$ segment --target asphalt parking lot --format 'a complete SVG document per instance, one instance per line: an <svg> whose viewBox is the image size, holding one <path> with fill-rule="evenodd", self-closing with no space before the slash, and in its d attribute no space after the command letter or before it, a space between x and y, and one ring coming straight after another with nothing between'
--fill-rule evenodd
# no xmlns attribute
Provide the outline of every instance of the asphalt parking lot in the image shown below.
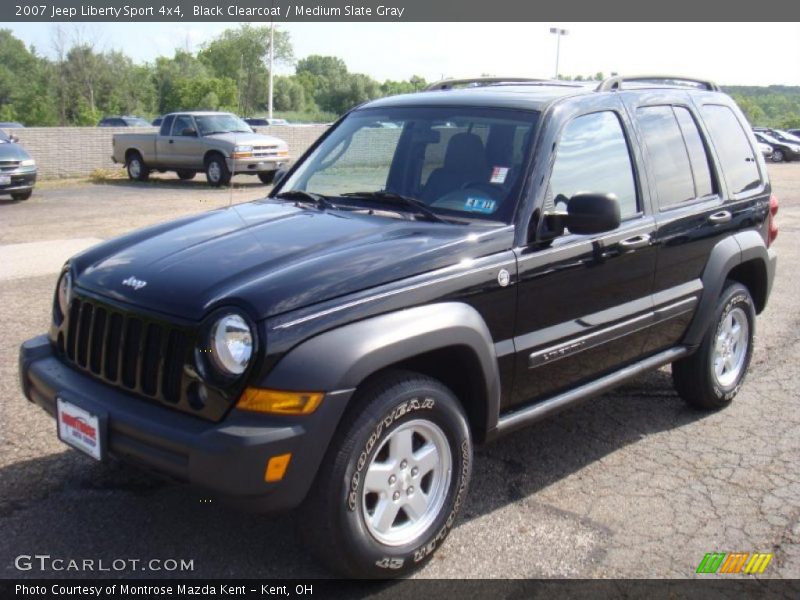
<svg viewBox="0 0 800 600"><path fill-rule="evenodd" d="M800 578L800 285L796 265L800 263L800 163L769 166L779 202L778 273L769 306L758 322L756 348L749 378L731 408L707 415L687 409L672 390L668 370L653 372L616 391L477 450L469 500L453 533L420 578L527 577L634 578L691 577L706 552L772 552L775 556L762 577ZM146 184L129 183L44 185L26 202L0 201L0 424L0 577L80 576L75 573L15 569L15 557L25 554L81 559L192 559L195 569L179 575L197 577L326 577L294 538L295 515L267 517L239 513L206 500L200 491L160 481L121 464L99 464L58 442L53 421L22 397L17 379L17 355L20 342L47 330L57 272L66 257L86 246L144 225L263 196L267 188L246 178L232 190L209 189L199 177L197 182L158 181ZM111 576L160 577L171 573L122 571Z"/></svg>

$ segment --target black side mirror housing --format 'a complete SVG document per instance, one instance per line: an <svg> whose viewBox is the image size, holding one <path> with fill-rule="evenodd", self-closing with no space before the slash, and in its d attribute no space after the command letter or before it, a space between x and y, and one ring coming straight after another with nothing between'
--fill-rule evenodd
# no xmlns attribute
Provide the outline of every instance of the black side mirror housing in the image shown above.
<svg viewBox="0 0 800 600"><path fill-rule="evenodd" d="M583 192L575 195L566 203L566 212L558 212L545 215L545 225L547 232L540 241L548 242L563 234L566 227L571 233L582 234L595 234L611 231L619 227L621 220L620 206L617 197L613 194Z"/></svg>
<svg viewBox="0 0 800 600"><path fill-rule="evenodd" d="M621 215L619 202L615 194L585 193L578 193L568 201L565 225L572 233L583 234L592 234L608 232L618 228L621 222Z"/></svg>

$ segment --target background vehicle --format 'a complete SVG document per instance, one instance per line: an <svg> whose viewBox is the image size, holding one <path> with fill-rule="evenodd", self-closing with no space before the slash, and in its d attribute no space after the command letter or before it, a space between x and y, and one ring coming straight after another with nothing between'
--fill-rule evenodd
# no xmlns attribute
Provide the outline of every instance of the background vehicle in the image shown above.
<svg viewBox="0 0 800 600"><path fill-rule="evenodd" d="M754 131L755 138L760 142L770 145L773 151L770 159L774 162L792 161L800 159L800 143L796 143L782 141L762 131Z"/></svg>
<svg viewBox="0 0 800 600"><path fill-rule="evenodd" d="M289 123L286 119L278 118L274 118L270 119L265 117L249 117L244 119L247 124L251 126L275 126L288 125Z"/></svg>
<svg viewBox="0 0 800 600"><path fill-rule="evenodd" d="M711 82L668 77L611 78L597 84L488 78L437 83L423 93L384 98L360 106L336 123L279 181L268 198L158 225L94 247L66 263L53 295L51 331L22 345L19 363L24 394L58 419L60 436L93 457L122 456L264 511L301 507L300 536L328 566L351 577L404 576L425 563L443 543L464 503L471 475L473 447L595 396L641 373L672 363L674 388L696 410L720 410L731 403L743 384L752 355L756 315L766 307L774 277L777 200L772 194L766 166L740 109Z"/></svg>
<svg viewBox="0 0 800 600"><path fill-rule="evenodd" d="M0 195L9 195L15 200L26 200L32 196L37 176L37 169L35 161L20 144L0 139Z"/></svg>
<svg viewBox="0 0 800 600"><path fill-rule="evenodd" d="M792 135L800 138L800 129L789 129L788 132L789 133Z"/></svg>
<svg viewBox="0 0 800 600"><path fill-rule="evenodd" d="M764 157L768 159L772 157L773 151L772 145L759 141L757 141L759 149Z"/></svg>
<svg viewBox="0 0 800 600"><path fill-rule="evenodd" d="M288 144L278 138L254 133L246 123L230 113L210 112L185 112L166 115L157 134L117 134L113 136L113 161L126 165L129 177L135 180L146 180L152 170L165 171L176 171L180 179L192 179L198 171L204 171L209 184L216 186L226 185L234 174L246 174L257 175L264 184L272 183L275 172L289 160Z"/></svg>
<svg viewBox="0 0 800 600"><path fill-rule="evenodd" d="M20 123L16 122L0 122L0 129L8 129L25 128L23 127L25 126Z"/></svg>
<svg viewBox="0 0 800 600"><path fill-rule="evenodd" d="M105 117L98 122L98 127L150 127L153 125L143 118L132 116L112 116L110 117Z"/></svg>
<svg viewBox="0 0 800 600"><path fill-rule="evenodd" d="M153 126L160 127L163 121L164 116L159 116L154 119L153 120L151 124Z"/></svg>

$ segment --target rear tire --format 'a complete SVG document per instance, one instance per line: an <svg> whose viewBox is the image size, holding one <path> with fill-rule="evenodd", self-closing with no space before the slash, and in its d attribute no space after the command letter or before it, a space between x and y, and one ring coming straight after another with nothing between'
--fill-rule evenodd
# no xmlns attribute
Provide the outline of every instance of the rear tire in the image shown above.
<svg viewBox="0 0 800 600"><path fill-rule="evenodd" d="M145 181L149 180L150 170L145 164L141 156L137 151L130 154L127 163L127 172L130 179L136 181Z"/></svg>
<svg viewBox="0 0 800 600"><path fill-rule="evenodd" d="M785 156L783 151L777 148L773 150L773 152L771 158L772 161L778 163L782 162L785 160Z"/></svg>
<svg viewBox="0 0 800 600"><path fill-rule="evenodd" d="M704 410L718 410L729 405L743 384L752 355L755 326L755 307L748 289L739 283L728 281L719 299L713 322L709 327L697 352L672 364L672 372L674 385L679 394L690 406Z"/></svg>
<svg viewBox="0 0 800 600"><path fill-rule="evenodd" d="M434 379L417 373L395 371L374 380L359 391L334 438L303 507L299 534L311 550L335 572L350 577L386 578L405 575L424 565L447 536L465 499L472 466L472 447L469 428L461 405L450 390Z"/></svg>
<svg viewBox="0 0 800 600"><path fill-rule="evenodd" d="M11 194L12 199L16 201L21 201L28 200L32 196L33 190L28 190L23 192L16 192Z"/></svg>
<svg viewBox="0 0 800 600"><path fill-rule="evenodd" d="M192 180L196 176L196 172L191 170L178 170L176 172L179 179L184 180Z"/></svg>
<svg viewBox="0 0 800 600"><path fill-rule="evenodd" d="M205 168L206 177L209 185L216 187L227 185L230 181L231 175L223 156L219 154L213 154L206 159Z"/></svg>

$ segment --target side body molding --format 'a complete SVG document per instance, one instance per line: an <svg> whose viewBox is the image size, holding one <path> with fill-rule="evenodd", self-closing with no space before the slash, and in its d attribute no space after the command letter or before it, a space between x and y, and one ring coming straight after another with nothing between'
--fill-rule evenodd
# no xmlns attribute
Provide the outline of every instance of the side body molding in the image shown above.
<svg viewBox="0 0 800 600"><path fill-rule="evenodd" d="M725 238L714 246L702 275L703 293L699 306L684 339L684 343L689 346L695 346L700 344L707 328L726 279L731 270L744 262L755 260L762 261L766 272L767 290L768 296L773 281L775 264L774 257L767 248L762 236L756 230L748 230Z"/></svg>
<svg viewBox="0 0 800 600"><path fill-rule="evenodd" d="M427 352L451 346L465 346L474 352L481 366L485 389L487 423L478 425L489 431L496 427L499 411L501 389L494 343L486 324L478 312L467 304L456 302L445 302L416 307L373 317L325 332L300 344L283 357L258 385L272 389L337 391L354 389L368 376L385 367Z"/></svg>

